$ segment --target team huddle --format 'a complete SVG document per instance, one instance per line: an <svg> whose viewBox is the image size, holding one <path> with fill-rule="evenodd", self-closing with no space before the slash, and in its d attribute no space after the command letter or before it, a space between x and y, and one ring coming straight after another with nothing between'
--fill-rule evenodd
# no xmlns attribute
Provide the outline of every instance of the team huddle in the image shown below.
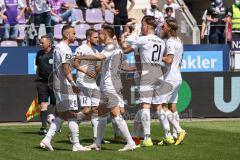
<svg viewBox="0 0 240 160"><path fill-rule="evenodd" d="M177 23L175 19L167 19L162 28L160 35L155 35L157 25L154 16L146 16L142 18L141 36L133 36L131 32L126 31L122 34L120 43L114 39L114 29L108 25L103 25L100 31L89 29L86 33L87 42L78 47L73 55L69 45L75 41L75 28L69 25L64 26L62 30L63 40L54 48L53 63L53 88L56 99L56 116L51 124L47 134L40 143L41 147L51 151L54 150L51 144L52 137L60 130L63 121L67 121L70 133L70 140L73 145L72 151L80 151L101 150L102 143L109 113L110 113L113 123L120 131L126 142L126 145L118 151L124 151L135 150L138 146L143 147L150 147L154 145L151 139L151 123L150 108L154 110L159 120L163 127L164 137L158 144L160 145L169 144L179 145L184 139L186 134L185 130L180 127L179 120L179 116L176 107L178 96L178 91L182 81L180 69L183 52L183 45L177 34ZM136 76L135 82L138 86L140 107L135 117L133 131L130 133L128 126L122 115L124 112L124 103L122 93L121 70L134 71ZM91 119L93 130L94 143L88 146L81 146L79 139L79 122ZM141 65L133 67L123 66L123 55L134 52L136 61ZM77 70L76 83L74 80L72 74L72 67ZM100 52L94 48L101 43L104 49ZM100 74L100 83L98 86L96 77ZM141 144L137 143L140 137L142 137ZM170 123L173 127L173 131L171 131Z"/></svg>

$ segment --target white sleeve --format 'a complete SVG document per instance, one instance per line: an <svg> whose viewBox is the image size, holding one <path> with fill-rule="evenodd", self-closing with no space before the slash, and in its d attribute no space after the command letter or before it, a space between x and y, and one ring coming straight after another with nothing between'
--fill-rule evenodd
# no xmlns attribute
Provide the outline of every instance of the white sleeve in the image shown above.
<svg viewBox="0 0 240 160"><path fill-rule="evenodd" d="M18 8L22 8L21 9L25 7L25 6L22 0L18 0Z"/></svg>
<svg viewBox="0 0 240 160"><path fill-rule="evenodd" d="M207 10L206 9L202 17L203 22L204 21L206 21L207 14Z"/></svg>
<svg viewBox="0 0 240 160"><path fill-rule="evenodd" d="M174 41L170 40L169 40L166 42L167 52L166 54L168 55L172 54L170 55L175 55Z"/></svg>
<svg viewBox="0 0 240 160"><path fill-rule="evenodd" d="M111 56L113 54L111 53L113 52L104 50L100 53L102 54L107 58Z"/></svg>
<svg viewBox="0 0 240 160"><path fill-rule="evenodd" d="M68 49L64 49L60 52L63 52L61 59L61 64L67 63L70 64L71 62L72 54L71 56L71 51L68 50Z"/></svg>
<svg viewBox="0 0 240 160"><path fill-rule="evenodd" d="M79 55L77 56L83 55L82 51L81 50L81 46L80 46L76 48L74 54L74 56L76 56Z"/></svg>
<svg viewBox="0 0 240 160"><path fill-rule="evenodd" d="M138 36L130 35L126 37L126 41L130 46L132 44L136 41L137 37Z"/></svg>
<svg viewBox="0 0 240 160"><path fill-rule="evenodd" d="M137 37L135 42L133 42L131 47L134 49L140 48L144 43L144 37Z"/></svg>

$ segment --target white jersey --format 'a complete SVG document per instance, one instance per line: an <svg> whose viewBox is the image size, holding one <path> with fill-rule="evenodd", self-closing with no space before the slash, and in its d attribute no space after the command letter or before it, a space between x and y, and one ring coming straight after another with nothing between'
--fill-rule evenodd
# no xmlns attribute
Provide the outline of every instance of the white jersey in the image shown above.
<svg viewBox="0 0 240 160"><path fill-rule="evenodd" d="M54 81L54 89L61 90L64 88L66 88L67 85L70 86L70 84L65 75L63 69L62 64L68 63L69 65L71 64L72 52L70 48L67 44L62 41L60 43L56 45L54 49L53 59L54 63L53 61Z"/></svg>
<svg viewBox="0 0 240 160"><path fill-rule="evenodd" d="M178 4L174 3L169 4L171 5L167 4L164 4L163 9L163 13L165 14L165 18L167 16L165 10L167 10L165 9L169 7L173 8L172 18L173 16L175 19L176 14L176 10L179 10L181 8Z"/></svg>
<svg viewBox="0 0 240 160"><path fill-rule="evenodd" d="M116 92L114 91L118 92L122 87L121 79L120 75L122 60L122 51L120 48L113 44L108 44L108 46L107 44L102 52L101 52L106 58L103 62L101 72L102 70L101 75L100 89L101 91Z"/></svg>
<svg viewBox="0 0 240 160"><path fill-rule="evenodd" d="M94 78L88 76L84 73L78 71L77 73L77 77L76 81L85 87L90 88L92 89L97 88L96 82L95 78ZM86 44L83 44L77 48L74 55L94 55L98 53L100 53L95 49L90 47ZM95 71L95 69L97 65L97 61L85 60L81 60L80 62L80 66L86 68L88 70Z"/></svg>
<svg viewBox="0 0 240 160"><path fill-rule="evenodd" d="M172 64L166 64L167 68L167 72L164 75L164 79L167 81L180 81L182 80L181 73L181 64L183 56L183 46L182 41L178 38L176 38L172 37L168 39L166 43L167 47L167 55L172 54L170 55L174 55L174 56Z"/></svg>
<svg viewBox="0 0 240 160"><path fill-rule="evenodd" d="M136 49L137 48L139 49L139 53L141 61L142 69L144 71L150 71L149 68L150 70L152 65L154 69L154 65L155 64L159 66L162 64L162 57L164 53L165 49L165 44L163 40L157 36L153 34L149 34L151 35L142 36L138 37L136 41L132 46L132 48ZM157 69L160 67L156 67L155 69ZM157 70L155 71L159 72ZM153 71L152 69L151 71Z"/></svg>

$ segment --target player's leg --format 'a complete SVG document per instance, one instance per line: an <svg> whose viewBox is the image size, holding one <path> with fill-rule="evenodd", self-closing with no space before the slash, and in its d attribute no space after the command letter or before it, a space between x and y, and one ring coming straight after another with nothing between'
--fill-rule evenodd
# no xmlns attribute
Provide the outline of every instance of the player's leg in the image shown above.
<svg viewBox="0 0 240 160"><path fill-rule="evenodd" d="M59 117L56 117L51 124L47 133L43 140L41 141L40 146L45 149L52 151L53 151L53 147L51 146L51 142L52 138L55 134L60 128L64 120Z"/></svg>
<svg viewBox="0 0 240 160"><path fill-rule="evenodd" d="M40 143L40 147L41 147L48 150L53 151L53 147L51 145L51 141L56 132L59 130L64 120L60 117L58 116L52 120L54 121L52 122L46 135L42 141ZM56 108L62 108L61 105L62 98L62 94L59 92L55 91L54 93L56 98Z"/></svg>
<svg viewBox="0 0 240 160"><path fill-rule="evenodd" d="M177 110L178 93L178 91L181 85L181 81L175 81L177 82L172 82L173 86L173 91L169 97L169 110L165 113L167 113L167 116L170 122L176 130L178 134L178 136L177 140L175 144L177 145L181 143L181 140L182 142L186 134L185 130L182 129L179 122L179 116Z"/></svg>
<svg viewBox="0 0 240 160"><path fill-rule="evenodd" d="M132 137L136 144L137 145L139 145L141 143L141 139L142 141L144 136L143 129L141 119L141 110L139 110L136 114L134 120L133 129L131 133Z"/></svg>
<svg viewBox="0 0 240 160"><path fill-rule="evenodd" d="M141 145L147 147L153 146L153 144L151 138L151 117L150 112L151 104L147 103L143 103L139 104L141 105L141 122L143 127L144 139L145 140L143 140Z"/></svg>
<svg viewBox="0 0 240 160"><path fill-rule="evenodd" d="M134 150L136 147L135 143L132 138L130 133L126 122L123 117L122 118L120 106L123 107L124 107L124 103L120 92L121 91L117 92L108 93L108 106L111 110L111 114L113 118L113 122L114 122L121 132L127 143L127 145L123 148L118 151L121 151Z"/></svg>
<svg viewBox="0 0 240 160"><path fill-rule="evenodd" d="M135 143L132 138L130 133L126 122L122 116L120 111L120 107L118 105L117 107L113 107L111 110L111 113L113 117L114 123L116 123L116 124L124 137L127 143L127 145L123 148L118 151L121 151L134 150L136 147Z"/></svg>
<svg viewBox="0 0 240 160"><path fill-rule="evenodd" d="M115 122L114 124L114 120L112 117L112 123L114 131L114 141L117 142L123 142L124 141L124 137L123 139L122 134L119 128L116 124ZM123 115L125 111L124 108L124 106L121 106L120 109L120 114Z"/></svg>
<svg viewBox="0 0 240 160"><path fill-rule="evenodd" d="M164 136L163 141L160 142L159 145L162 145L162 143L173 144L174 142L174 140L170 131L170 125L166 114L162 104L157 104L153 105L154 110L155 110L159 121L162 125L164 133Z"/></svg>
<svg viewBox="0 0 240 160"><path fill-rule="evenodd" d="M36 82L36 83L38 95L38 100L41 106L41 110L40 115L42 125L40 129L39 134L43 135L47 133L47 114L48 116L47 109L49 104L48 101L49 96L50 96L48 91L48 87L47 83L39 81Z"/></svg>
<svg viewBox="0 0 240 160"><path fill-rule="evenodd" d="M99 120L98 113L98 107L94 106L93 108L92 106L91 120L92 127L93 131L93 139L95 140L97 136L97 129Z"/></svg>

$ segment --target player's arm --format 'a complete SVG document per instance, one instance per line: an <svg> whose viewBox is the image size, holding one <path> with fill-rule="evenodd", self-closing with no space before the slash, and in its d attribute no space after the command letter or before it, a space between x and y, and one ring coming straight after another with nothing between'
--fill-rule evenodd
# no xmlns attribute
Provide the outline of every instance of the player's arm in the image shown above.
<svg viewBox="0 0 240 160"><path fill-rule="evenodd" d="M76 56L77 59L82 60L88 60L97 61L101 61L107 58L106 57L104 54L100 53L93 55L80 55Z"/></svg>
<svg viewBox="0 0 240 160"><path fill-rule="evenodd" d="M132 71L136 71L137 70L135 66L130 66L127 62L123 62L121 66L121 69L125 71L131 72Z"/></svg>
<svg viewBox="0 0 240 160"><path fill-rule="evenodd" d="M175 55L169 54L167 55L162 58L162 61L166 63L167 64L172 64L174 56Z"/></svg>
<svg viewBox="0 0 240 160"><path fill-rule="evenodd" d="M80 65L79 59L74 56L73 65L73 66L76 70L85 74L90 77L95 78L96 76L96 72L92 71L87 69L87 67L81 66ZM78 53L77 55L79 55Z"/></svg>
<svg viewBox="0 0 240 160"><path fill-rule="evenodd" d="M127 45L126 40L126 38L129 33L128 32L124 32L121 37L121 45L122 51L126 54L130 53L131 52L135 50L131 47L132 46Z"/></svg>
<svg viewBox="0 0 240 160"><path fill-rule="evenodd" d="M162 61L166 64L172 64L175 53L174 42L170 40L169 39L166 43L167 48L166 46L166 53L164 57L163 55Z"/></svg>

